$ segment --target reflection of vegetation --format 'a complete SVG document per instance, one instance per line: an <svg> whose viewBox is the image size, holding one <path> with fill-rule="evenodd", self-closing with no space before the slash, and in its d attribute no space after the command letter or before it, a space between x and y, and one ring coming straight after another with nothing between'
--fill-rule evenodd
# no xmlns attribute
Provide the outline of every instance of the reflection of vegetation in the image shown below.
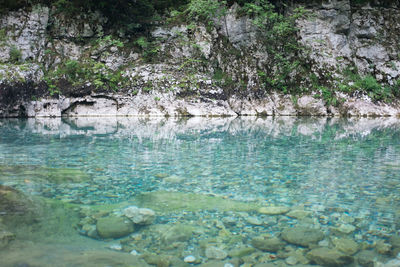
<svg viewBox="0 0 400 267"><path fill-rule="evenodd" d="M2 181L13 180L13 181L38 182L64 183L71 182L81 182L89 179L90 178L88 174L82 171L76 169L64 168L52 168L39 166L29 165L0 165L0 173L1 171L0 180Z"/></svg>

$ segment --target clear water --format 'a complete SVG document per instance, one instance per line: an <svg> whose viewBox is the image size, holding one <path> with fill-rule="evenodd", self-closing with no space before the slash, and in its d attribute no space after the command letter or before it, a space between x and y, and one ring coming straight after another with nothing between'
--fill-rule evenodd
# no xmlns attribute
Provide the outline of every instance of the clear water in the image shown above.
<svg viewBox="0 0 400 267"><path fill-rule="evenodd" d="M109 261L115 254L132 257L129 252L133 247L141 256L152 252L178 258L181 262L170 260L171 266L179 266L186 255L194 255L198 260L197 264L210 262L204 253L204 242L208 242L227 251L250 246L252 238L262 235L279 236L284 228L299 225L320 229L326 237L316 246L335 247L331 240L338 238L348 238L358 243L359 251L370 250L376 261L385 262L395 257L397 247L392 246L386 251L381 251L379 244L390 245L390 237L398 234L400 227L400 120L391 118L365 119L288 118L215 118L211 119L201 118L182 119L98 118L8 120L0 120L0 184L11 187L48 202L45 214L35 226L25 224L10 226L3 220L5 227L17 237L2 250L7 251L6 264L35 264L53 266L72 266L89 265L88 261L95 261L98 266L129 266L133 263ZM82 209L104 209L118 213L129 204L155 209L157 216L154 224L139 229L126 240L103 240L87 237L82 229ZM163 228L178 223L191 225L200 230L174 249L162 247ZM265 262L279 266L288 266L287 254L257 251L241 259L241 263L255 264ZM259 207L271 205L306 211L307 217L298 219L284 215L264 215L257 211ZM310 249L286 243L286 253L300 248L304 256ZM349 233L337 230L342 225L356 227ZM83 252L100 253L92 258L79 258ZM133 241L138 235L147 240L143 246ZM121 245L123 250L116 252L109 248L113 244ZM221 238L221 231L241 238ZM172 197L182 198L182 203L171 202ZM219 262L223 265L234 257L229 256ZM359 266L355 253L353 266Z"/></svg>

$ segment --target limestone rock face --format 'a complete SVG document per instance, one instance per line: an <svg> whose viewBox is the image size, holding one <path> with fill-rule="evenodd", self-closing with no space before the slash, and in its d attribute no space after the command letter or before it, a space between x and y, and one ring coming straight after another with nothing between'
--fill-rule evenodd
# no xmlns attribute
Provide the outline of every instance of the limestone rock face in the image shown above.
<svg viewBox="0 0 400 267"><path fill-rule="evenodd" d="M400 101L387 104L373 103L368 96L336 95L346 100L339 108L330 106L321 99L315 97L315 92L301 96L296 100L290 96L270 91L260 96L251 92L261 92L263 85L258 73L260 69L268 65L270 57L261 40L257 36L257 30L249 18L240 14L238 5L233 4L225 15L214 19L215 28L208 30L202 25L196 25L194 30L185 25L170 26L160 25L151 32L152 37L162 40L158 44L157 63L145 63L144 56L129 48L120 49L111 43L101 42L107 19L97 12L90 12L69 17L52 11L49 7L37 5L31 9L8 12L0 18L0 28L5 30L5 35L0 42L0 61L8 64L0 67L0 117L34 117L113 116L227 116L250 115L283 116L354 116L361 117L384 116L400 116ZM332 74L333 78L340 78L344 69L353 65L364 75L372 75L380 82L393 85L400 77L400 59L398 55L400 16L398 4L386 5L358 6L350 0L336 0L319 3L306 1L305 8L313 14L312 18L305 16L297 20L299 42L310 48L311 72L317 76L324 74ZM96 93L97 89L90 81L77 88L64 88L59 96L50 93L44 80L44 71L58 67L65 60L80 60L85 59L101 62L112 71L128 65L121 73L130 83L118 87L118 92ZM14 46L20 51L22 64L11 63L10 52ZM187 59L200 58L207 59L206 67L190 66L193 62ZM81 38L98 38L97 45L81 42ZM197 71L189 75L184 70L191 67ZM213 74L219 71L223 77L216 79ZM239 84L240 79L246 79L246 84ZM229 83L229 90L223 86ZM227 40L229 44L223 43L222 39ZM16 96L9 100L10 95Z"/></svg>

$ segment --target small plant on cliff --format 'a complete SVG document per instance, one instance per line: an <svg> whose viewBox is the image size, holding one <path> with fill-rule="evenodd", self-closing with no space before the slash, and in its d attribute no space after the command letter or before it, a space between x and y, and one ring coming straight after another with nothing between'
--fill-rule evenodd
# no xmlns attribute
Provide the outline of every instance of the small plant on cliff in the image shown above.
<svg viewBox="0 0 400 267"><path fill-rule="evenodd" d="M214 22L213 23L213 19L219 18L225 15L227 10L226 6L227 2L223 0L222 1L210 0L193 0L189 2L186 11L189 19L194 20L206 22L207 26L212 26Z"/></svg>
<svg viewBox="0 0 400 267"><path fill-rule="evenodd" d="M9 52L9 54L10 62L16 64L21 62L22 60L22 54L20 50L15 46L11 46Z"/></svg>

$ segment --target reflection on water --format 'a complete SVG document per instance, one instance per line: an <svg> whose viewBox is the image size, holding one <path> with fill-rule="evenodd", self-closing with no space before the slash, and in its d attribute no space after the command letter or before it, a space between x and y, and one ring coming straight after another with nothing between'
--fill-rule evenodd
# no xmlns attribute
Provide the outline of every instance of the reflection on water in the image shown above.
<svg viewBox="0 0 400 267"><path fill-rule="evenodd" d="M81 262L89 259L99 266L179 266L192 265L223 266L229 262L234 266L255 266L263 263L267 266L303 266L307 264L326 266L371 266L393 260L385 265L400 264L395 258L400 249L399 225L400 153L400 120L394 118L358 119L273 117L265 118L225 118L155 119L111 118L96 118L0 120L0 210L13 205L19 208L0 211L0 228L4 229L0 239L0 247L7 251L7 262L10 266L32 262L32 266L64 262L65 266L80 266ZM125 225L124 208L131 205L154 210L157 218L149 224L137 223L125 233L118 232L122 239L108 238L110 229L102 230L103 224ZM54 244L51 257L46 253L48 244ZM113 253L120 253L121 261L112 261Z"/></svg>

